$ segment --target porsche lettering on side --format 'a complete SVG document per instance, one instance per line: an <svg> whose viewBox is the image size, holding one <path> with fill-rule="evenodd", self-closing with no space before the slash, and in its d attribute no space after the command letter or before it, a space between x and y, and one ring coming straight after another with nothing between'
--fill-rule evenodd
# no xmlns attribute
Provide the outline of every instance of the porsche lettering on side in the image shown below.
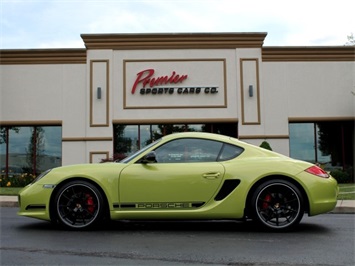
<svg viewBox="0 0 355 266"><path fill-rule="evenodd" d="M20 215L51 221L69 229L86 229L100 225L103 219L121 220L150 219L253 219L261 226L275 231L288 230L300 223L304 213L312 216L331 211L336 206L338 189L336 180L317 166L303 161L295 160L277 153L257 147L227 136L207 133L186 132L168 135L152 143L136 153L119 162L65 166L52 169L41 174L33 183L22 189L19 195Z"/></svg>

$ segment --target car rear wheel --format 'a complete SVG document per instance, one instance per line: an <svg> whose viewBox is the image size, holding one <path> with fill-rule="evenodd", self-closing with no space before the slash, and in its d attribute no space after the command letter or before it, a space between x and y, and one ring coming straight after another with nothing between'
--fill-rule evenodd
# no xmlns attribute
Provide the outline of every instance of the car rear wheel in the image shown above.
<svg viewBox="0 0 355 266"><path fill-rule="evenodd" d="M67 228L74 229L86 229L95 225L102 219L104 210L102 193L92 184L85 181L78 180L76 181L72 181L62 186L55 195L55 207L54 209L57 220L60 224Z"/></svg>
<svg viewBox="0 0 355 266"><path fill-rule="evenodd" d="M253 219L266 228L274 230L288 230L299 224L303 216L304 212L303 200L302 195L298 188L293 184L284 180L270 180L260 185L254 192L251 202L251 207Z"/></svg>

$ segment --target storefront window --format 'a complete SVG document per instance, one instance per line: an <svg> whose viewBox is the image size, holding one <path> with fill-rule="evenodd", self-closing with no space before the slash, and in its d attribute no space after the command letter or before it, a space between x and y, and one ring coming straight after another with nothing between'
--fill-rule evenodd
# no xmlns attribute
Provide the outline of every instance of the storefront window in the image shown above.
<svg viewBox="0 0 355 266"><path fill-rule="evenodd" d="M114 138L115 140L114 145L114 149L115 153L114 158L115 160L119 160L124 158L133 153L139 149L139 129L138 125L114 125Z"/></svg>
<svg viewBox="0 0 355 266"><path fill-rule="evenodd" d="M308 123L292 123L289 125L290 147L290 157L320 164L325 169L329 171L336 169L346 170L353 167L354 153L353 149L354 145L354 125L352 121L347 121L343 122L330 122Z"/></svg>
<svg viewBox="0 0 355 266"><path fill-rule="evenodd" d="M9 127L0 127L0 172L1 176L5 175L7 170L6 164L6 160L7 156L6 156L8 148L7 142L8 136Z"/></svg>
<svg viewBox="0 0 355 266"><path fill-rule="evenodd" d="M202 124L196 124L194 125L189 125L189 131L194 132L204 132L204 125Z"/></svg>
<svg viewBox="0 0 355 266"><path fill-rule="evenodd" d="M215 133L237 137L237 123L216 123L214 124L173 124L143 125L120 125L118 124L113 126L114 130L114 160L121 160L126 157L143 148L152 142L166 135L179 132L208 132Z"/></svg>
<svg viewBox="0 0 355 266"><path fill-rule="evenodd" d="M156 139L160 138L161 134L159 134L160 130L152 125L140 125L139 127L140 133L140 137L139 148L142 148L153 142Z"/></svg>
<svg viewBox="0 0 355 266"><path fill-rule="evenodd" d="M16 176L26 174L38 175L41 172L51 168L56 167L61 165L62 151L62 146L61 142L62 138L61 127L57 126L36 126L34 127L1 127L0 146L1 168L1 174L8 176Z"/></svg>

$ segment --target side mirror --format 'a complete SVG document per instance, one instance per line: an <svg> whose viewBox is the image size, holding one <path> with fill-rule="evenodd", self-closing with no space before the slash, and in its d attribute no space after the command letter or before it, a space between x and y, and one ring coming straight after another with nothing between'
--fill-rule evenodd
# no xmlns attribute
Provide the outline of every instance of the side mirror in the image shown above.
<svg viewBox="0 0 355 266"><path fill-rule="evenodd" d="M143 157L141 162L144 164L151 163L157 163L156 157L156 153L153 151L150 152Z"/></svg>

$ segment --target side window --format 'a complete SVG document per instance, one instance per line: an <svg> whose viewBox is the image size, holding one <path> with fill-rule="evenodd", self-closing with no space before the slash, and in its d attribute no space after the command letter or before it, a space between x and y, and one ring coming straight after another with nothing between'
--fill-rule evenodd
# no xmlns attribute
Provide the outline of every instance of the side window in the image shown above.
<svg viewBox="0 0 355 266"><path fill-rule="evenodd" d="M174 140L163 145L159 147L155 150L157 158L158 163L178 163L201 162L210 162L217 161L217 158L224 143L222 143L215 141L200 139L187 138L183 139Z"/></svg>
<svg viewBox="0 0 355 266"><path fill-rule="evenodd" d="M218 159L218 161L224 161L232 159L240 155L244 150L245 149L240 148L240 147L228 144L224 144L222 151Z"/></svg>

